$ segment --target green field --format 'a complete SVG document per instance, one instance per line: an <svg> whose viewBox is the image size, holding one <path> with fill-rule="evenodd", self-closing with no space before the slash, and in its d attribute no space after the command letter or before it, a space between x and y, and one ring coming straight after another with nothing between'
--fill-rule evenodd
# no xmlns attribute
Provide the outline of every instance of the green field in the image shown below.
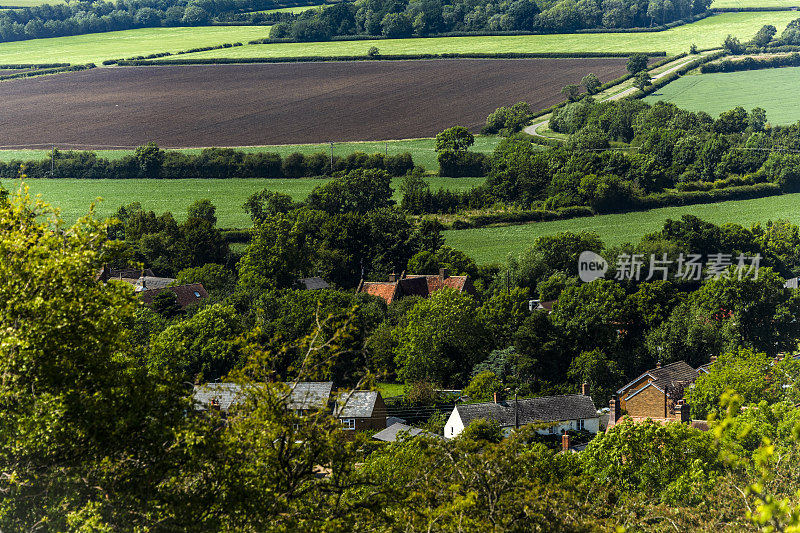
<svg viewBox="0 0 800 533"><path fill-rule="evenodd" d="M266 188L290 195L296 200L304 199L314 187L326 183L326 179L209 179L165 180L97 180L62 179L32 179L26 181L32 194L40 194L44 201L61 208L63 218L70 223L86 213L91 202L100 197L104 199L97 207L97 216L104 217L113 214L119 206L138 201L146 209L160 213L170 210L178 220L184 220L188 206L196 200L206 198L211 200L216 207L220 227L231 228L248 228L252 223L241 207L250 194ZM445 178L433 177L428 180L433 189L445 188L455 190L467 190L484 182L484 178ZM10 190L16 190L20 183L16 180L0 180L0 185ZM398 189L401 179L396 177L391 184L395 190L395 201L401 200Z"/></svg>
<svg viewBox="0 0 800 533"><path fill-rule="evenodd" d="M760 106L766 110L768 120L774 124L790 124L800 120L800 101L797 97L797 87L800 82L800 67L781 68L727 73L717 73L683 77L669 84L647 97L646 101L652 103L659 100L671 101L681 108L697 111L703 110L715 117L722 112L740 105L747 110Z"/></svg>
<svg viewBox="0 0 800 533"><path fill-rule="evenodd" d="M363 142L350 142L334 143L333 150L334 155L344 157L356 151L365 152L369 154L379 152L394 155L405 152L411 153L415 164L425 167L429 171L438 171L437 154L434 149L435 143L433 138ZM246 147L237 147L237 149L246 152L274 152L284 156L297 152L308 154L323 152L329 155L331 148L330 144L302 144L298 145L281 145ZM0 150L0 161L6 162L14 160L25 161L49 159L49 150ZM469 150L485 153L491 153L502 138L498 136L488 136L476 135L474 144ZM98 156L110 159L119 159L125 155L132 154L134 150L96 150ZM202 149L182 149L180 152L198 154ZM56 146L60 150L68 150L68 146L62 147Z"/></svg>
<svg viewBox="0 0 800 533"><path fill-rule="evenodd" d="M75 64L82 64L93 62L99 65L103 60L120 58L164 52L175 52L203 46L213 46L227 43L242 42L265 37L269 34L269 26L213 26L207 27L150 28L91 34L0 43L0 64L65 62Z"/></svg>
<svg viewBox="0 0 800 533"><path fill-rule="evenodd" d="M297 14L306 11L313 9L317 9L324 6L322 5L312 5L310 6L299 6L279 8L267 10L255 11L249 13L276 13L280 12L293 13Z"/></svg>
<svg viewBox="0 0 800 533"><path fill-rule="evenodd" d="M285 43L254 45L182 55L181 58L209 58L230 57L235 58L364 55L371 46L377 46L382 54L392 54L510 52L594 52L662 51L677 53L687 51L692 43L701 48L720 47L727 34L733 34L743 42L749 40L764 24L772 24L781 32L788 22L800 16L797 12L748 12L744 13L726 13L710 17L697 22L661 32L637 33L612 33L551 35L462 37L393 39L368 41L342 41L315 43Z"/></svg>
<svg viewBox="0 0 800 533"><path fill-rule="evenodd" d="M796 7L800 6L800 1L796 0L714 0L711 5L711 9L734 8L779 8Z"/></svg>
<svg viewBox="0 0 800 533"><path fill-rule="evenodd" d="M0 3L0 9L7 8L21 8L37 6L47 4L55 5L64 3L64 0L5 0Z"/></svg>
<svg viewBox="0 0 800 533"><path fill-rule="evenodd" d="M717 224L735 222L748 227L753 223L782 218L790 220L793 224L800 224L800 193L758 199L658 209L641 212L617 214L531 224L450 231L445 234L447 244L463 251L475 259L477 263L505 262L508 254L519 254L531 246L536 237L567 231L577 232L584 231L595 231L609 246L638 241L644 234L660 230L666 218L677 219L687 213Z"/></svg>

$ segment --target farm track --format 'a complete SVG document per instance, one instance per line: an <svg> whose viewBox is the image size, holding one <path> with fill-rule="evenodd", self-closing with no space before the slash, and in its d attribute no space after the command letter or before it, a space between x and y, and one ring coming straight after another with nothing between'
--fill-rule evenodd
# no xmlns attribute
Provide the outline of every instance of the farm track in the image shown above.
<svg viewBox="0 0 800 533"><path fill-rule="evenodd" d="M593 71L604 82L624 73L625 58L579 59L455 60L288 64L134 67L92 70L40 78L14 80L1 84L0 146L42 146L75 144L85 147L134 146L153 140L163 147L240 146L393 139L431 136L457 123L478 132L488 114L498 107L524 101L539 109L560 101L560 88Z"/></svg>

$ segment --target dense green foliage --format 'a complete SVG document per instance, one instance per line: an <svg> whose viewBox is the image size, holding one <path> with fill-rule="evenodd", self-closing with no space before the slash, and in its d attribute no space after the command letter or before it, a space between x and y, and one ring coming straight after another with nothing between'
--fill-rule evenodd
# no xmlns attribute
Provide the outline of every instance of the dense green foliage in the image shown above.
<svg viewBox="0 0 800 533"><path fill-rule="evenodd" d="M567 0L558 1L528 0L505 1L486 5L467 0L412 2L391 2L372 0L367 2L332 6L319 10L300 13L294 21L276 24L269 35L273 38L291 38L297 41L324 41L336 36L383 36L391 38L437 35L458 32L517 32L562 33L592 28L608 28L613 29L663 25L702 14L706 11L710 3L706 0L672 2L668 5L662 2L650 1L597 2L593 1L575 2Z"/></svg>
<svg viewBox="0 0 800 533"><path fill-rule="evenodd" d="M16 177L22 164L28 178L129 179L187 179L266 178L270 179L311 177L343 173L357 169L372 169L383 170L394 176L402 176L414 166L410 153L387 156L380 153L368 154L356 151L344 157L334 156L321 152L310 154L295 152L282 157L278 153L264 152L249 152L227 148L204 148L197 154L159 149L153 142L137 148L133 154L114 159L101 158L94 152L53 150L46 159L23 162L16 160L0 163L0 179Z"/></svg>

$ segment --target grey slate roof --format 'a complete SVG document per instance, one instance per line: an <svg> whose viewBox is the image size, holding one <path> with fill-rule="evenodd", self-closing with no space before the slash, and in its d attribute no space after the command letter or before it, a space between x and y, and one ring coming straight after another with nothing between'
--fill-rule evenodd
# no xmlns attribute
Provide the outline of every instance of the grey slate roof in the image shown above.
<svg viewBox="0 0 800 533"><path fill-rule="evenodd" d="M233 383L208 383L203 385L195 386L193 396L195 400L201 404L200 410L212 404L212 400L217 400L220 410L227 411L234 405L243 399L243 394L240 385Z"/></svg>
<svg viewBox="0 0 800 533"><path fill-rule="evenodd" d="M306 290L314 290L329 289L330 285L323 279L319 277L300 278L298 281L302 288Z"/></svg>
<svg viewBox="0 0 800 533"><path fill-rule="evenodd" d="M373 438L385 442L393 442L397 441L399 433L406 432L409 437L416 436L422 434L426 436L437 437L437 435L418 428L416 428L400 423L396 423L372 436Z"/></svg>
<svg viewBox="0 0 800 533"><path fill-rule="evenodd" d="M135 290L138 291L148 290L164 288L176 280L174 278L147 276L142 276L137 279L135 285Z"/></svg>
<svg viewBox="0 0 800 533"><path fill-rule="evenodd" d="M332 380L327 382L310 382L286 383L292 390L287 406L288 408L297 410L322 409L326 408L331 395L333 384Z"/></svg>
<svg viewBox="0 0 800 533"><path fill-rule="evenodd" d="M517 423L521 426L529 424L570 420L598 418L597 410L590 396L576 395L567 395L520 399L516 401ZM461 404L454 407L458 412L462 422L465 426L473 421L481 418L495 420L503 427L515 427L515 403L514 399L497 403L491 402L471 404Z"/></svg>
<svg viewBox="0 0 800 533"><path fill-rule="evenodd" d="M337 400L338 405L336 417L340 418L368 418L372 417L379 394L377 391L354 391L341 394Z"/></svg>

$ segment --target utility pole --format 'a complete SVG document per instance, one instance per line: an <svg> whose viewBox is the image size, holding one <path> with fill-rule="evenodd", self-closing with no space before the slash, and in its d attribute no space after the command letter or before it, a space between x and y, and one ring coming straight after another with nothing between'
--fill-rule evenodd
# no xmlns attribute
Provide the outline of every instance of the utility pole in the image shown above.
<svg viewBox="0 0 800 533"><path fill-rule="evenodd" d="M330 146L331 150L330 155L330 168L331 174L333 171L333 151L334 143L332 142L330 142Z"/></svg>
<svg viewBox="0 0 800 533"><path fill-rule="evenodd" d="M55 151L55 147L53 144L51 155L51 173L50 178L54 177L54 167Z"/></svg>

